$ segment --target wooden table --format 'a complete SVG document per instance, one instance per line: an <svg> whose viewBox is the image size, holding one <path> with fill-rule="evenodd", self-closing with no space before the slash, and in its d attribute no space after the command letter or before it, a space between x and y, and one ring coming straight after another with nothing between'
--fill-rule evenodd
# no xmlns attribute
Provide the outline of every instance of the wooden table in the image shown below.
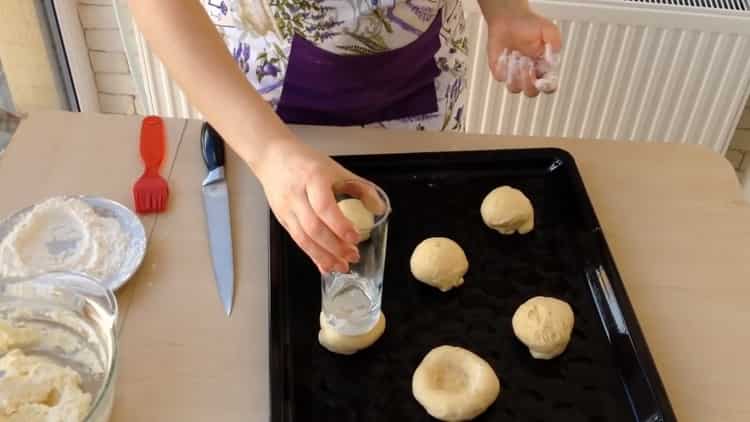
<svg viewBox="0 0 750 422"><path fill-rule="evenodd" d="M300 127L295 130L303 140L331 154L372 154L394 152L554 146L568 149L575 157L679 420L684 421L750 421L750 360L746 357L750 336L750 206L742 202L739 185L728 161L706 149L696 146L556 140L407 132ZM113 421L263 421L269 418L268 362L268 210L260 185L234 154L228 156L228 171L237 267L235 310L231 318L225 318L216 292L206 237L199 183L205 175L198 144L200 121L168 120L169 155L165 171L169 176L172 194L168 213L143 219L150 237L147 257L139 273L118 294L123 324L120 341L120 370ZM48 112L33 114L23 123L0 162L0 216L53 195L79 193L105 196L131 206L130 187L142 170L136 149L140 118Z"/></svg>

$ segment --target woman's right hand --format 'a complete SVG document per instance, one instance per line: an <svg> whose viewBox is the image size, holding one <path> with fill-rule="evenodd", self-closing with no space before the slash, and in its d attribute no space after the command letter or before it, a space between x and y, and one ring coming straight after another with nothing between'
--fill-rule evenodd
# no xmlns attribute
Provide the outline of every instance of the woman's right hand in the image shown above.
<svg viewBox="0 0 750 422"><path fill-rule="evenodd" d="M321 272L347 272L349 264L359 260L357 245L358 234L353 225L342 213L338 207L334 194L334 188L343 182L351 180L363 180L337 163L329 157L296 140L270 143L259 164L253 168L264 189L270 207L277 219L288 232L297 244L313 261ZM346 193L359 197L368 193L351 191Z"/></svg>
<svg viewBox="0 0 750 422"><path fill-rule="evenodd" d="M262 184L273 212L301 248L309 255L322 271L338 270L348 271L348 263L358 259L356 245L358 236L353 226L338 209L333 192L334 184L350 179L362 180L332 160L298 141L265 100L254 89L237 65L202 6L197 2L187 2L180 0L158 1L129 0L130 9L152 48L168 68L171 75L185 91L191 101L222 135L229 145L252 169ZM344 192L360 198L357 192ZM252 138L247 138L247 133L254 133Z"/></svg>

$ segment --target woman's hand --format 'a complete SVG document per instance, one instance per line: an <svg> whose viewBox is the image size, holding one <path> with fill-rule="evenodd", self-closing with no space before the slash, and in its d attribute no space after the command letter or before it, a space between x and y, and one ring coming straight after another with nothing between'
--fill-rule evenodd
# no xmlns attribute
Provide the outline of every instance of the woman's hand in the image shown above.
<svg viewBox="0 0 750 422"><path fill-rule="evenodd" d="M540 93L535 80L544 73L544 61L550 54L559 52L561 48L561 34L559 28L551 21L533 12L530 8L527 0L480 0L480 5L488 25L488 63L495 79L506 83L507 89L513 93L523 92L530 97L535 97ZM551 51L544 51L548 44ZM511 55L516 50L520 55ZM509 66L509 61L514 61L513 65Z"/></svg>
<svg viewBox="0 0 750 422"><path fill-rule="evenodd" d="M164 0L156 2L145 0L129 0L130 9L153 49L168 68L171 75L185 91L191 101L227 141L229 145L251 168L262 183L272 210L300 247L309 255L322 271L348 271L348 262L358 261L358 252L355 244L359 236L353 226L339 210L333 194L334 184L349 179L362 180L337 164L332 160L297 141L293 134L264 99L256 92L227 50L215 27L198 1ZM344 186L340 191L356 197L369 197L367 192Z"/></svg>
<svg viewBox="0 0 750 422"><path fill-rule="evenodd" d="M311 258L321 272L348 272L348 264L359 260L357 245L358 234L351 222L341 213L334 196L334 189L359 197L368 194L351 187L338 189L344 181L363 180L344 168L330 158L295 140L271 143L264 155L263 159L254 171L262 184L270 206L277 219L285 228L294 240Z"/></svg>

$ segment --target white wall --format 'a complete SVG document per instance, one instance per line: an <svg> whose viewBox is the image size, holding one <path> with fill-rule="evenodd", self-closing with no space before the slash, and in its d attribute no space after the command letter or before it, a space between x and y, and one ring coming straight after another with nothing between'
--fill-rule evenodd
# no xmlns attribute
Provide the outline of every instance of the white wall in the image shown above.
<svg viewBox="0 0 750 422"><path fill-rule="evenodd" d="M89 56L94 74L100 109L103 113L126 114L135 114L136 110L135 104L136 88L131 75L117 22L111 0L78 0L78 13L80 21L83 27Z"/></svg>
<svg viewBox="0 0 750 422"><path fill-rule="evenodd" d="M136 94L136 87L131 75L112 5L112 0L78 0L79 4L78 8L80 20L84 30L92 67L94 71L101 110L106 113L131 114L136 112L135 98ZM727 153L727 157L742 178L745 172L750 178L750 108L746 108L730 147ZM480 13L476 0L465 0L464 5L467 13Z"/></svg>
<svg viewBox="0 0 750 422"><path fill-rule="evenodd" d="M66 100L59 79L54 53L48 43L44 29L43 11L38 8L38 3L31 0L0 0L0 55L6 75L11 94L17 110L25 112L46 109L67 109Z"/></svg>

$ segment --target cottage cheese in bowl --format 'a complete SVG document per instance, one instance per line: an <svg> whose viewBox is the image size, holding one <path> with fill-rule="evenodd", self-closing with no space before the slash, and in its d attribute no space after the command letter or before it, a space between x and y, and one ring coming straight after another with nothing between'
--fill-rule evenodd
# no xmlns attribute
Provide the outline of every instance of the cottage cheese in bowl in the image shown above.
<svg viewBox="0 0 750 422"><path fill-rule="evenodd" d="M62 273L53 273L30 279L7 280L0 282L0 421L37 422L106 422L109 418L113 404L116 373L117 339L116 335L117 307L113 293L99 283L81 275Z"/></svg>

